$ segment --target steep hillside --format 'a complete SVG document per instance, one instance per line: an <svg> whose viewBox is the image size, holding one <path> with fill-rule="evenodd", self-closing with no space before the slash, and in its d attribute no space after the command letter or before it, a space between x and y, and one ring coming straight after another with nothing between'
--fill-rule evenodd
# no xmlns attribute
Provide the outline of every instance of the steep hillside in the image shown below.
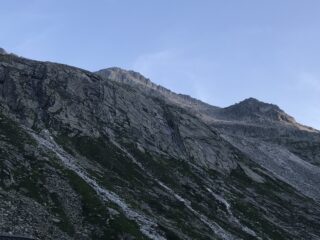
<svg viewBox="0 0 320 240"><path fill-rule="evenodd" d="M34 61L7 54L0 54L0 222L0 233L23 235L39 239L320 239L320 197L319 188L320 178L319 157L320 135L318 131L299 124L277 107L251 99L228 108L214 107L186 96L176 94L154 84L139 74L115 68L94 73L61 64Z"/></svg>

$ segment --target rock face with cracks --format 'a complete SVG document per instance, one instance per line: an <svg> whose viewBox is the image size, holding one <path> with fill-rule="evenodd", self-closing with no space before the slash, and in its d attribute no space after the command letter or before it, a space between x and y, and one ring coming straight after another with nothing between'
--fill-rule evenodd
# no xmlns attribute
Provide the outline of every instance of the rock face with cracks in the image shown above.
<svg viewBox="0 0 320 240"><path fill-rule="evenodd" d="M138 73L117 68L106 69L94 73L61 64L33 61L0 52L0 232L39 239L320 239L320 134L317 130L301 125L275 105L263 103L255 99L249 99L226 108L212 106L187 96L174 93L153 83Z"/></svg>

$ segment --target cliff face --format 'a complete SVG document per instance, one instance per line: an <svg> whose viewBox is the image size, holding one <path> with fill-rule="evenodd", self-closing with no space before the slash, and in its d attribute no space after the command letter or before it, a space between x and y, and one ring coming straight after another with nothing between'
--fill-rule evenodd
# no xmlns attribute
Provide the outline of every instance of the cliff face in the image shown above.
<svg viewBox="0 0 320 240"><path fill-rule="evenodd" d="M6 54L0 54L0 214L0 232L31 236L37 239L316 239L320 238L319 173L320 136L319 131L300 125L276 106L250 99L227 108L218 108L189 97L177 94L154 84L140 74L115 68L93 73L65 65L33 61Z"/></svg>

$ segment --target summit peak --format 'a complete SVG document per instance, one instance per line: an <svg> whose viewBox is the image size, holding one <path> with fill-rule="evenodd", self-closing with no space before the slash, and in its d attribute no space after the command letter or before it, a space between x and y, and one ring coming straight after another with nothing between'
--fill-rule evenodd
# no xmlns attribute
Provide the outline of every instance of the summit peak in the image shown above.
<svg viewBox="0 0 320 240"><path fill-rule="evenodd" d="M255 120L262 121L278 121L291 123L295 123L295 119L286 113L276 105L268 103L266 103L254 98L247 98L247 99L223 109L223 113L231 118L239 119L243 119L257 121Z"/></svg>

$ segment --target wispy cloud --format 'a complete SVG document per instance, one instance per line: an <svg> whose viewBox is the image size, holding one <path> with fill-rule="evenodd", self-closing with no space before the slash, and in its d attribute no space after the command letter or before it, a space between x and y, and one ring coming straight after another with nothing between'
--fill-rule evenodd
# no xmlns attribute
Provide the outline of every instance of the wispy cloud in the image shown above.
<svg viewBox="0 0 320 240"><path fill-rule="evenodd" d="M157 52L146 54L140 56L135 60L133 64L133 68L142 72L149 75L153 75L155 68L163 67L163 65L166 65L175 58L176 58L176 54L171 50L163 50Z"/></svg>
<svg viewBox="0 0 320 240"><path fill-rule="evenodd" d="M302 88L307 88L313 91L316 91L320 93L320 76L313 73L308 72L304 72L300 74L298 80L298 86Z"/></svg>
<svg viewBox="0 0 320 240"><path fill-rule="evenodd" d="M212 78L214 70L217 66L214 62L190 55L186 51L179 49L168 49L139 56L133 63L131 67L135 70L140 72L150 78L155 82L177 92L191 95L194 97L207 101L212 100L208 94L213 92L212 88L213 80Z"/></svg>
<svg viewBox="0 0 320 240"><path fill-rule="evenodd" d="M43 56L44 48L47 52L48 51L50 36L52 32L51 28L46 30L35 35L27 37L26 37L19 42L12 50L15 53L22 56L27 57L38 59L47 57L48 56Z"/></svg>
<svg viewBox="0 0 320 240"><path fill-rule="evenodd" d="M310 71L294 71L291 75L292 79L291 81L291 85L288 85L287 90L282 97L282 101L284 102L284 105L296 119L299 122L306 125L311 126L320 130L320 110L319 106L320 100L320 75L315 71L308 70Z"/></svg>

